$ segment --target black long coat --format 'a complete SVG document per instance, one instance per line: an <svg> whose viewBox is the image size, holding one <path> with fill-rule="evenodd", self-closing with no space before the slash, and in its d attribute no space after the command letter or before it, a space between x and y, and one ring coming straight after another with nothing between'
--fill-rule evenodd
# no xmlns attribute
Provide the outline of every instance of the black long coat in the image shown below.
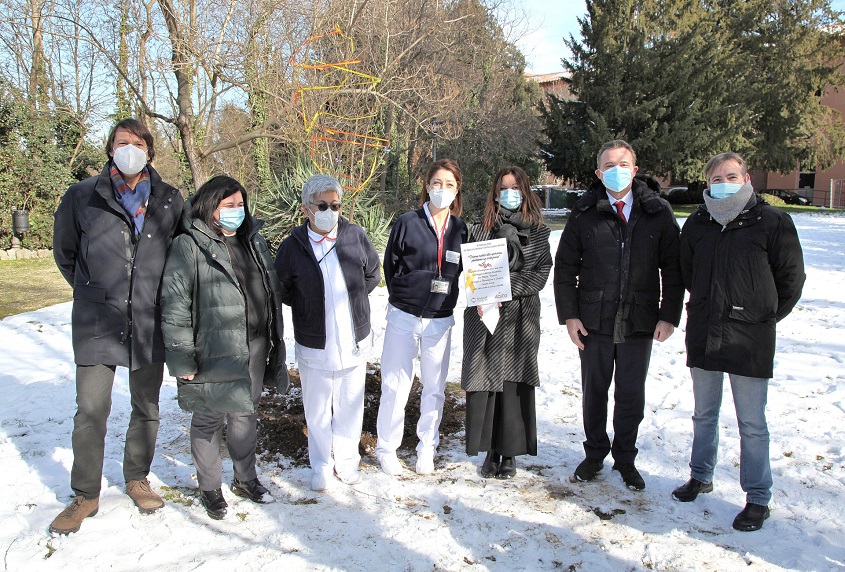
<svg viewBox="0 0 845 572"><path fill-rule="evenodd" d="M679 261L679 229L670 205L637 177L632 188L634 201L629 222L623 223L609 202L604 185L598 180L577 203L562 234L555 259L554 290L559 323L574 318L580 319L590 334L613 336L615 343L631 338L651 337L659 320L678 326L682 309L684 292Z"/></svg>
<svg viewBox="0 0 845 572"><path fill-rule="evenodd" d="M681 237L681 265L685 286L690 292L686 330L687 366L751 377L772 378L776 339L776 323L790 313L800 298L805 278L802 250L794 223L789 215L767 204L760 197L754 197L753 205L724 227L712 219L705 206L701 206L685 222Z"/></svg>
<svg viewBox="0 0 845 572"><path fill-rule="evenodd" d="M177 189L163 182L157 172L149 165L151 188L143 229L139 236L135 238L133 220L115 199L110 176L111 163L107 163L100 174L72 185L65 194L55 214L54 225L54 255L57 266L73 289L72 334L75 362L79 365L95 365L100 364L126 366L133 370L154 363L164 363L165 355L161 327L160 286L167 253L181 216L184 201Z"/></svg>

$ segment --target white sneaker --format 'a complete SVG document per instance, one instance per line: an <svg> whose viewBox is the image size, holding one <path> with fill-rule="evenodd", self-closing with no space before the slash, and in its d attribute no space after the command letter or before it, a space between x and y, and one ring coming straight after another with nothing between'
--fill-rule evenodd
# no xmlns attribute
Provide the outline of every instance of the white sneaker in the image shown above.
<svg viewBox="0 0 845 572"><path fill-rule="evenodd" d="M378 458L382 471L388 475L395 476L402 474L404 470L404 468L395 453L390 453L378 456Z"/></svg>
<svg viewBox="0 0 845 572"><path fill-rule="evenodd" d="M418 454L415 469L416 473L423 475L434 473L434 453L430 450L426 449L418 451Z"/></svg>
<svg viewBox="0 0 845 572"><path fill-rule="evenodd" d="M336 473L338 477L344 484L349 485L354 485L359 483L363 480L363 476L361 471L356 469L357 470L340 473Z"/></svg>
<svg viewBox="0 0 845 572"><path fill-rule="evenodd" d="M328 485L328 480L325 474L321 472L316 472L312 474L311 485L311 491L322 491L326 489Z"/></svg>

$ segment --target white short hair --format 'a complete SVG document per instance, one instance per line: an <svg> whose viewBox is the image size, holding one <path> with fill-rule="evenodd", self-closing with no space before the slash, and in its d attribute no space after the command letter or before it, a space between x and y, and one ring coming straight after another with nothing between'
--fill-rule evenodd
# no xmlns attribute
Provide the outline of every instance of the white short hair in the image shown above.
<svg viewBox="0 0 845 572"><path fill-rule="evenodd" d="M335 191L338 195L338 200L342 200L343 191L342 187L337 179L327 175L320 174L310 177L303 186L301 194L302 205L310 204L314 196L327 192Z"/></svg>

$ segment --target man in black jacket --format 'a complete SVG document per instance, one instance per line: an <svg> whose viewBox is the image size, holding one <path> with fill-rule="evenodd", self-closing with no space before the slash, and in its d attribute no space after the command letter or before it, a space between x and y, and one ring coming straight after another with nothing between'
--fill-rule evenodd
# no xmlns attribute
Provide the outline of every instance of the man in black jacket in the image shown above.
<svg viewBox="0 0 845 572"><path fill-rule="evenodd" d="M111 405L111 394L116 366L128 367L132 412L125 442L123 469L127 493L142 512L150 513L164 506L162 500L150 487L148 480L160 420L158 403L165 358L160 319L159 292L167 251L180 219L184 201L176 189L162 181L150 164L155 156L152 134L141 122L127 118L113 127L105 147L109 160L100 174L70 186L54 216L54 255L57 266L73 289L72 337L76 369L76 396L77 406L72 437L74 459L70 483L76 497L49 526L52 533L67 534L78 530L84 518L97 514L103 467L106 427Z"/></svg>
<svg viewBox="0 0 845 572"><path fill-rule="evenodd" d="M769 436L765 414L768 380L772 377L776 337L775 324L790 313L800 297L805 278L802 252L796 229L789 215L765 203L753 190L744 160L736 153L723 153L712 157L704 168L708 187L704 193L704 204L686 220L681 237L681 266L685 286L690 292L686 333L687 364L691 369L695 406L693 417L694 428L689 481L673 491L673 498L686 503L713 489L712 477L717 458L719 413L725 372L729 375L740 433L740 483L746 494L746 506L735 518L733 528L744 531L758 530L769 515L772 479L769 457Z"/></svg>
<svg viewBox="0 0 845 572"><path fill-rule="evenodd" d="M579 481L591 481L602 468L604 458L611 453L625 484L633 490L644 490L645 483L635 466L638 427L644 416L645 384L653 340L664 341L672 334L679 321L683 302L683 286L679 265L678 226L671 208L645 181L634 177L637 171L635 152L626 141L614 140L603 145L597 155L597 180L575 206L561 238L555 260L554 289L559 322L566 325L571 340L579 348L582 378L585 458L576 469L574 477ZM614 435L612 445L606 431L608 390L615 377L613 421Z"/></svg>

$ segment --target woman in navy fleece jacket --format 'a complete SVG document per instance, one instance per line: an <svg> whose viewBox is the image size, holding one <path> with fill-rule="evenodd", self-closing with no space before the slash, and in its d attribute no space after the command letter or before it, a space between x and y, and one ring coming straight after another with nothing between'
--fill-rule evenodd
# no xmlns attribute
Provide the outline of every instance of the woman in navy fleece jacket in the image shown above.
<svg viewBox="0 0 845 572"><path fill-rule="evenodd" d="M381 363L382 391L377 423L378 437L376 452L383 472L396 476L404 470L395 453L403 438L405 408L412 384L415 358L420 354L420 378L423 386L417 430L418 439L416 473L427 474L434 470L434 455L438 445L451 343L451 330L454 323L453 311L458 297L458 279L462 269L459 246L467 240L467 226L459 216L462 212L461 173L456 161L449 159L435 161L429 168L421 194L421 208L404 214L394 224L385 253L383 267L389 295L386 330Z"/></svg>

